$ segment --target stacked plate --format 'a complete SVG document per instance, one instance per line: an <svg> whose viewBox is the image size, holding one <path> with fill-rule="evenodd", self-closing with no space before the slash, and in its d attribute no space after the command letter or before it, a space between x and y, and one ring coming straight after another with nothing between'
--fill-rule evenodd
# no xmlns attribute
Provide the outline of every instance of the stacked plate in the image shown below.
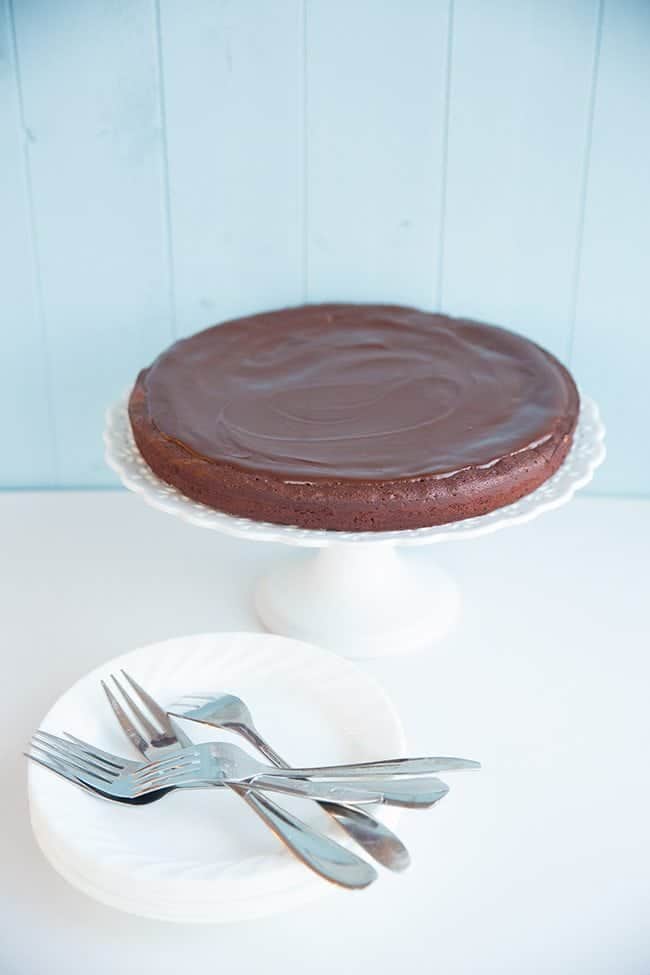
<svg viewBox="0 0 650 975"><path fill-rule="evenodd" d="M29 765L29 798L33 830L44 854L59 873L80 890L99 901L128 912L162 920L215 923L252 918L284 911L320 896L351 896L318 878L297 861L254 815L227 789L176 792L154 805L135 807L105 803L75 788L42 768ZM39 726L56 734L69 731L112 752L126 754L124 741L99 683L121 667L134 675L163 706L187 692L232 692L246 699L259 728L278 751L296 764L313 765L375 760L405 755L405 741L399 718L383 690L357 667L331 652L275 635L237 633L188 636L153 644L114 659L82 678L58 700ZM311 802L287 802L299 816L348 846L352 842ZM380 806L375 814L394 827L401 812L394 807ZM196 741L215 737L194 723L188 729Z"/></svg>

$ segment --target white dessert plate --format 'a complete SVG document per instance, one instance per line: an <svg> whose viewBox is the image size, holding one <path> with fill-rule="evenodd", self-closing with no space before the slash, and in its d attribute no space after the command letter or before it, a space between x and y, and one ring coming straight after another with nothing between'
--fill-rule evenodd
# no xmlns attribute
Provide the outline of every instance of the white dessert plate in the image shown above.
<svg viewBox="0 0 650 975"><path fill-rule="evenodd" d="M237 796L225 789L176 792L156 803L136 808L107 803L81 791L42 768L30 763L28 777L30 812L34 834L46 858L70 883L98 901L130 913L168 921L222 923L283 912L324 894L341 897L363 896L330 885L303 866ZM117 725L98 682L124 667L164 705L186 692L227 691L244 698L264 736L294 763L311 765L370 760L405 755L405 739L397 713L382 688L355 665L326 650L281 636L253 633L219 633L181 637L143 647L115 658L83 677L58 699L40 725L55 734L69 731L108 750L136 758ZM292 812L348 845L352 842L312 802L291 800ZM197 741L215 737L245 745L241 739L188 723L184 726ZM399 819L399 809L380 806L376 813L392 827Z"/></svg>

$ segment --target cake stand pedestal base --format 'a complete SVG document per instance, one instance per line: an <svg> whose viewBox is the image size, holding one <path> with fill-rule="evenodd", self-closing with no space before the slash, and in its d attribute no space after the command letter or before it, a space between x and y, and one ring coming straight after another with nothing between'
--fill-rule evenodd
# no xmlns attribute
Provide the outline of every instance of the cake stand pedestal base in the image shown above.
<svg viewBox="0 0 650 975"><path fill-rule="evenodd" d="M441 570L418 559L417 565L401 559L394 548L473 538L525 522L568 502L579 488L587 484L605 455L604 430L595 403L584 396L570 453L555 474L535 491L516 502L486 514L443 525L401 531L365 532L331 531L273 524L232 516L196 502L157 477L141 455L134 440L125 399L108 412L105 435L107 460L128 488L140 494L147 503L193 524L251 540L278 542L303 549L318 549L318 555L302 555L281 564L258 583L255 606L262 621L270 631L325 646L352 658L397 655L424 648L447 635L457 618L461 602L455 583Z"/></svg>
<svg viewBox="0 0 650 975"><path fill-rule="evenodd" d="M355 543L326 546L314 554L300 555L282 563L259 581L255 596L256 609L264 625L271 631L320 645L354 658L394 655L420 650L445 636L457 620L460 608L459 590L453 580L439 568L418 563L417 572L389 545Z"/></svg>

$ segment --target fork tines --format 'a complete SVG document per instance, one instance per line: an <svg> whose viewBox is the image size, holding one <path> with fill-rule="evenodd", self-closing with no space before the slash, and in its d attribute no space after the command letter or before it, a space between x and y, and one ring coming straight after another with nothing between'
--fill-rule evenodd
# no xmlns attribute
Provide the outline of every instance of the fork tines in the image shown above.
<svg viewBox="0 0 650 975"><path fill-rule="evenodd" d="M177 741L177 736L167 714L158 704L123 668L121 674L132 690L130 694L113 673L111 679L133 718L127 712L106 682L102 680L101 683L113 711L121 727L138 751L145 755L149 748L162 747ZM147 714L141 705L147 709ZM138 723L144 734L138 728Z"/></svg>
<svg viewBox="0 0 650 975"><path fill-rule="evenodd" d="M93 788L101 789L102 785L107 786L123 771L124 766L118 764L115 756L111 756L80 739L74 738L67 740L40 730L32 736L27 757L66 778L72 781L78 781Z"/></svg>

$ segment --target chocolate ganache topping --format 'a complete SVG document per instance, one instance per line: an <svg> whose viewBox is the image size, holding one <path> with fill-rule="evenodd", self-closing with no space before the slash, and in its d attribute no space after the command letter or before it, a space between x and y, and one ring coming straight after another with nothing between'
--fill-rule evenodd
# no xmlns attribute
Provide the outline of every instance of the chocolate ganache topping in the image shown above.
<svg viewBox="0 0 650 975"><path fill-rule="evenodd" d="M150 421L164 437L204 459L291 482L412 479L426 476L444 478L468 469L488 467L523 450L545 447L564 418L572 428L576 406L576 390L568 374L552 356L525 338L501 328L400 307L335 304L303 307L258 315L217 326L180 341L163 353L143 376Z"/></svg>

